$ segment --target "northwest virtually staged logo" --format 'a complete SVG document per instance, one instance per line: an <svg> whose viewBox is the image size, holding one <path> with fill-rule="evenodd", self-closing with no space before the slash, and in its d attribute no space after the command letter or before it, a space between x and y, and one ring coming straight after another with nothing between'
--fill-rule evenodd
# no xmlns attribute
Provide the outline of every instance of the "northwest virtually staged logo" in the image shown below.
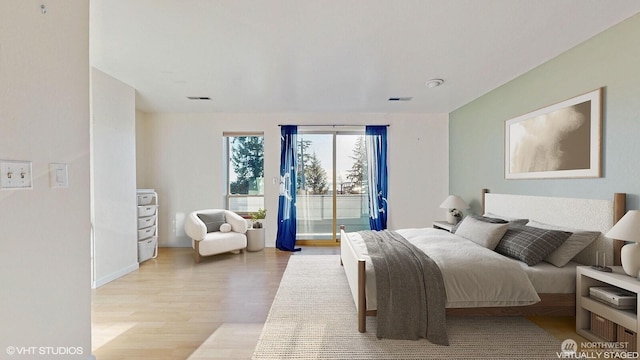
<svg viewBox="0 0 640 360"><path fill-rule="evenodd" d="M565 339L561 345L561 352L556 352L557 358L568 359L640 359L640 354L636 351L628 351L629 346L629 342L582 342L580 346L581 350L578 349L578 345L576 341L572 339Z"/></svg>
<svg viewBox="0 0 640 360"><path fill-rule="evenodd" d="M562 342L561 346L561 350L563 355L575 355L577 351L577 343L575 340L571 339L567 339Z"/></svg>

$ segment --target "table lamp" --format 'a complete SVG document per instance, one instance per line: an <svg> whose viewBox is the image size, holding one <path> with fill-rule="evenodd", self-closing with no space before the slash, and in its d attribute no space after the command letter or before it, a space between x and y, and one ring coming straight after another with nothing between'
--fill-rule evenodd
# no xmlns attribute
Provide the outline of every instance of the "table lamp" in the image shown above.
<svg viewBox="0 0 640 360"><path fill-rule="evenodd" d="M444 208L449 209L447 216L447 222L450 224L457 224L458 218L454 216L453 212L454 210L467 209L469 208L469 205L457 195L450 195L440 204L440 208Z"/></svg>
<svg viewBox="0 0 640 360"><path fill-rule="evenodd" d="M624 272L631 276L637 277L640 269L640 244L637 243L640 242L640 210L631 210L626 213L607 233L605 236L609 238L633 242L629 244L624 245L621 250L621 262Z"/></svg>

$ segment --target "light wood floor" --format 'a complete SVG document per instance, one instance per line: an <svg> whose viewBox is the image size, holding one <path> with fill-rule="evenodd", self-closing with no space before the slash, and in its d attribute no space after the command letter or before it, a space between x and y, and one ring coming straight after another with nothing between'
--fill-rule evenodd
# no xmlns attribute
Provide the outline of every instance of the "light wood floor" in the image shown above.
<svg viewBox="0 0 640 360"><path fill-rule="evenodd" d="M250 359L290 256L299 256L321 254L339 254L339 247L303 247L303 251L293 254L270 248L257 252L245 252L238 255L226 254L203 258L202 263L194 264L192 250L183 248L161 248L157 259L152 259L142 263L139 270L96 289L93 293L92 316L93 352L98 360L165 359ZM579 342L584 340L574 332L575 318L550 318L541 317L530 319L561 340L571 338Z"/></svg>

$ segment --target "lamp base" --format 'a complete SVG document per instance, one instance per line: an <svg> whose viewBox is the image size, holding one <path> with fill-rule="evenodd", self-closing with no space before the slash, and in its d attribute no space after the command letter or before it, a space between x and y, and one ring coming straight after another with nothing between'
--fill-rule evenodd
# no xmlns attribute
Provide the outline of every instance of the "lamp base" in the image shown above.
<svg viewBox="0 0 640 360"><path fill-rule="evenodd" d="M624 245L621 250L621 263L622 267L626 274L633 277L638 277L640 269L640 244L636 243Z"/></svg>
<svg viewBox="0 0 640 360"><path fill-rule="evenodd" d="M458 220L459 219L451 214L452 213L447 212L446 219L448 223L453 225L457 224Z"/></svg>

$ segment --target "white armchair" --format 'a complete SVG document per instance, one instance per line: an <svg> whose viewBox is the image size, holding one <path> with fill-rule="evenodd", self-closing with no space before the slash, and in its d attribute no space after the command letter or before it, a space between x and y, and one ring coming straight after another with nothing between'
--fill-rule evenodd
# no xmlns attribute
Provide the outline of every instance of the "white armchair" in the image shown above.
<svg viewBox="0 0 640 360"><path fill-rule="evenodd" d="M247 221L237 214L231 211L222 209L207 209L195 211L190 213L185 220L184 227L186 233L192 240L192 246L195 251L195 263L200 262L200 257L218 254L233 251L240 251L247 247L247 239L246 235L247 227Z"/></svg>

